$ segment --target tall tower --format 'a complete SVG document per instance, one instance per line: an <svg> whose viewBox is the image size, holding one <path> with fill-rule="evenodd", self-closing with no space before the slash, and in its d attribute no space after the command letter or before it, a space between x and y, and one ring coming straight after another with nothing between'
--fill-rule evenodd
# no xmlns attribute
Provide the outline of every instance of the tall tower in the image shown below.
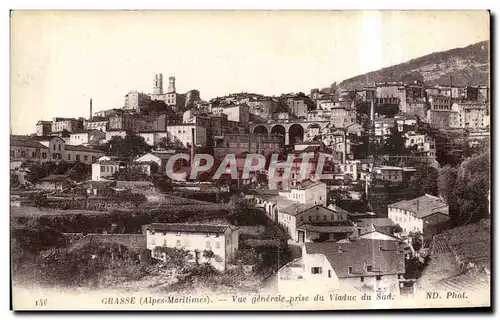
<svg viewBox="0 0 500 320"><path fill-rule="evenodd" d="M163 83L162 78L163 80L162 74L154 74L153 90L153 94L155 94L159 95L163 94Z"/></svg>
<svg viewBox="0 0 500 320"><path fill-rule="evenodd" d="M174 76L170 76L169 79L169 81L167 93L176 93L175 84L175 78Z"/></svg>
<svg viewBox="0 0 500 320"><path fill-rule="evenodd" d="M93 120L92 119L92 98L90 98L90 108L89 121Z"/></svg>

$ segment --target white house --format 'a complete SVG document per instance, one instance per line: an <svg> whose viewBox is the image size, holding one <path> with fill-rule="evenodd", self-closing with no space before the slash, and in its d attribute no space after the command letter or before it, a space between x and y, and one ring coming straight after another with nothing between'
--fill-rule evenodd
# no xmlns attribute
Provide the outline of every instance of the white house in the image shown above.
<svg viewBox="0 0 500 320"><path fill-rule="evenodd" d="M234 226L228 225L196 224L164 223L153 223L146 226L147 242L147 248L152 251L152 256L159 259L165 259L165 255L158 255L154 252L156 247L167 247L188 250L192 257L189 261L201 263L207 262L219 270L225 270L228 264L232 262L238 249L238 230ZM206 253L212 251L214 257L208 257Z"/></svg>
<svg viewBox="0 0 500 320"><path fill-rule="evenodd" d="M162 165L162 159L159 157L151 153L147 153L135 159L135 162L153 162L157 163L159 167Z"/></svg>
<svg viewBox="0 0 500 320"><path fill-rule="evenodd" d="M305 181L292 187L289 192L280 192L279 195L287 198L290 200L303 204L315 205L319 205L326 206L327 198L327 191L326 184L322 182Z"/></svg>
<svg viewBox="0 0 500 320"><path fill-rule="evenodd" d="M108 129L105 134L105 140L107 141L111 140L112 137L117 136L123 138L125 138L127 133L126 130L120 129Z"/></svg>
<svg viewBox="0 0 500 320"><path fill-rule="evenodd" d="M406 138L405 145L408 149L408 147L416 146L418 153L425 156L432 157L436 157L436 146L435 139L424 134L416 134L412 132L404 134Z"/></svg>
<svg viewBox="0 0 500 320"><path fill-rule="evenodd" d="M176 138L182 142L184 146L191 145L193 140L192 130L194 130L194 142L196 146L206 146L206 129L198 125L192 124L179 124L177 125L172 125L167 127L167 131L170 137L173 142Z"/></svg>
<svg viewBox="0 0 500 320"><path fill-rule="evenodd" d="M58 136L38 136L31 139L37 141L48 148L48 157L49 161L53 161L62 160L64 155L66 145L64 140Z"/></svg>
<svg viewBox="0 0 500 320"><path fill-rule="evenodd" d="M101 141L105 140L106 135L105 132L98 130L89 130L85 131L75 132L70 134L70 138L69 145L76 145L74 146L83 145L98 145L102 142Z"/></svg>
<svg viewBox="0 0 500 320"><path fill-rule="evenodd" d="M439 198L431 195L426 194L423 196L409 200L404 200L388 205L388 217L397 224L399 224L403 230L402 234L406 235L410 232L421 232L425 235L426 234L425 229L430 228L435 225L449 221L449 208L448 204Z"/></svg>
<svg viewBox="0 0 500 320"><path fill-rule="evenodd" d="M79 146L66 145L63 157L63 160L67 162L81 162L86 164L90 164L94 162L99 158L104 155L104 152L99 150L95 149L89 147Z"/></svg>
<svg viewBox="0 0 500 320"><path fill-rule="evenodd" d="M388 292L399 295L399 280L405 272L404 247L396 241L358 239L350 241L311 243L306 243L302 250L302 259L304 266L303 280L318 291L338 291L342 293L351 291Z"/></svg>
<svg viewBox="0 0 500 320"><path fill-rule="evenodd" d="M119 163L116 161L99 161L92 164L92 180L96 181L109 179L111 176L119 170Z"/></svg>

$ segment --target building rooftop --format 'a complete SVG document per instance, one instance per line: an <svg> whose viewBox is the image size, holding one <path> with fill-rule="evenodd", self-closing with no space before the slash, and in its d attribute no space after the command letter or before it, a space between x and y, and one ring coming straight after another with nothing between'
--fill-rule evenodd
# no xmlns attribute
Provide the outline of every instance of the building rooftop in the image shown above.
<svg viewBox="0 0 500 320"><path fill-rule="evenodd" d="M43 149L49 149L46 146L36 141L25 139L11 138L10 140L10 144L11 146L22 147L32 148Z"/></svg>
<svg viewBox="0 0 500 320"><path fill-rule="evenodd" d="M395 223L389 218L378 218L372 217L374 218L356 218L352 219L354 223L355 223L359 226L367 226L371 225L384 227L385 226L395 226Z"/></svg>
<svg viewBox="0 0 500 320"><path fill-rule="evenodd" d="M409 200L404 200L388 205L388 208L392 208L404 210L412 212L414 216L419 218L423 218L432 214L438 212L448 215L448 204L439 198L428 194L424 194L426 195L420 197Z"/></svg>
<svg viewBox="0 0 500 320"><path fill-rule="evenodd" d="M324 233L347 233L354 232L357 230L356 229L352 224L348 224L347 221L341 221L339 222L333 223L329 225L318 225L306 224L302 225L297 229L302 229L306 231Z"/></svg>
<svg viewBox="0 0 500 320"><path fill-rule="evenodd" d="M32 140L39 141L50 141L52 139L57 138L62 139L58 136L35 136L31 138Z"/></svg>
<svg viewBox="0 0 500 320"><path fill-rule="evenodd" d="M378 226L370 225L360 230L359 236L361 236L374 232L378 232L387 236L391 237L395 239L400 239L394 235L391 231L391 227L385 226Z"/></svg>
<svg viewBox="0 0 500 320"><path fill-rule="evenodd" d="M292 187L291 189L305 190L314 187L324 184L324 183L318 181L316 182L308 180L309 181L305 181L297 185Z"/></svg>
<svg viewBox="0 0 500 320"><path fill-rule="evenodd" d="M305 247L307 254L324 254L339 278L343 278L365 276L390 275L401 274L405 274L405 264L403 251L399 247L398 241L358 239L345 243L333 243L329 242L317 243L305 243ZM368 272L366 266L372 265L372 271Z"/></svg>
<svg viewBox="0 0 500 320"><path fill-rule="evenodd" d="M162 231L190 232L195 233L224 233L227 229L231 227L230 225L225 225L203 224L193 224L171 223L150 223L146 228L147 230Z"/></svg>
<svg viewBox="0 0 500 320"><path fill-rule="evenodd" d="M68 151L74 151L87 152L100 153L104 153L103 151L87 147L81 146L66 145L65 148Z"/></svg>
<svg viewBox="0 0 500 320"><path fill-rule="evenodd" d="M281 203L282 204L278 203L279 208L279 212L281 212L292 215L296 215L300 213L310 209L316 206L317 205L307 204L303 204L292 201L293 200L283 199L286 201L280 201ZM288 204L285 202L289 202Z"/></svg>
<svg viewBox="0 0 500 320"><path fill-rule="evenodd" d="M63 181L69 178L69 175L50 175L48 176L43 178L38 181Z"/></svg>

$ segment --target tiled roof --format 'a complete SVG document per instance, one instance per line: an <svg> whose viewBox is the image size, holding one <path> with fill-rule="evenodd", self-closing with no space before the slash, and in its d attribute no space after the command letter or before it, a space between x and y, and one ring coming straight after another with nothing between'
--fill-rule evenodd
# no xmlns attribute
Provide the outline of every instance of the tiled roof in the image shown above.
<svg viewBox="0 0 500 320"><path fill-rule="evenodd" d="M371 225L384 227L382 226L395 226L395 223L389 218L356 218L358 219L353 219L355 223L359 226L367 226Z"/></svg>
<svg viewBox="0 0 500 320"><path fill-rule="evenodd" d="M296 215L299 213L303 212L316 206L316 205L298 203L291 201L292 203L284 207L279 206L279 212L287 213L288 214L292 215Z"/></svg>
<svg viewBox="0 0 500 320"><path fill-rule="evenodd" d="M426 194L426 195L414 199L408 200L404 200L388 205L389 208L394 208L408 211L412 212L415 217L419 218L423 218L437 212L440 212L448 216L448 204L439 198L437 197Z"/></svg>
<svg viewBox="0 0 500 320"><path fill-rule="evenodd" d="M11 138L10 140L10 144L11 146L24 147L34 148L41 149L47 149L49 148L36 141L34 141L26 139L19 139Z"/></svg>
<svg viewBox="0 0 500 320"><path fill-rule="evenodd" d="M59 138L61 139L60 137L56 136L34 136L36 137L32 137L31 139L37 141L50 141L50 140L55 138Z"/></svg>
<svg viewBox="0 0 500 320"><path fill-rule="evenodd" d="M307 254L324 254L339 278L366 276L388 275L401 274L405 274L405 265L403 252L398 250L398 241L380 240L358 239L345 243L333 243L329 242L317 243L306 243L305 247ZM367 264L372 266L372 271L368 272L366 269ZM348 272L351 267L351 273Z"/></svg>
<svg viewBox="0 0 500 320"><path fill-rule="evenodd" d="M39 180L40 181L62 181L67 179L70 177L67 175L50 175L46 177Z"/></svg>
<svg viewBox="0 0 500 320"><path fill-rule="evenodd" d="M305 181L293 187L292 188L292 189L296 189L303 190L311 188L319 185L323 183L321 182Z"/></svg>
<svg viewBox="0 0 500 320"><path fill-rule="evenodd" d="M102 151L87 147L81 146L66 145L65 148L68 151L75 151L88 152L101 153L103 154L104 152Z"/></svg>
<svg viewBox="0 0 500 320"><path fill-rule="evenodd" d="M369 226L362 229L361 230L359 235L361 236L364 235L374 232L378 232L385 235L398 239L395 235L390 232L391 227L385 226L379 226L369 225Z"/></svg>
<svg viewBox="0 0 500 320"><path fill-rule="evenodd" d="M217 233L224 233L231 225L223 225L201 224L192 224L170 223L151 223L147 228L148 230L163 231L176 231L185 232L204 233L208 232Z"/></svg>
<svg viewBox="0 0 500 320"><path fill-rule="evenodd" d="M297 228L299 229L303 229L306 231L325 233L342 233L355 232L356 228L352 224L349 224L344 221L339 221L335 222L330 225L319 225L305 224Z"/></svg>

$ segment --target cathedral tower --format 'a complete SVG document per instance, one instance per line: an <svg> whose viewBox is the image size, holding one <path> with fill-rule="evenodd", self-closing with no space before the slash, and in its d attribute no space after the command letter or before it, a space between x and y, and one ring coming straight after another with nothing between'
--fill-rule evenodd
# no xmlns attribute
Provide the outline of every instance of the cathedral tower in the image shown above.
<svg viewBox="0 0 500 320"><path fill-rule="evenodd" d="M163 94L163 87L162 74L156 74L154 75L153 90L153 94L159 95Z"/></svg>
<svg viewBox="0 0 500 320"><path fill-rule="evenodd" d="M169 81L167 93L176 93L175 82L175 78L174 76L170 76L169 79Z"/></svg>

